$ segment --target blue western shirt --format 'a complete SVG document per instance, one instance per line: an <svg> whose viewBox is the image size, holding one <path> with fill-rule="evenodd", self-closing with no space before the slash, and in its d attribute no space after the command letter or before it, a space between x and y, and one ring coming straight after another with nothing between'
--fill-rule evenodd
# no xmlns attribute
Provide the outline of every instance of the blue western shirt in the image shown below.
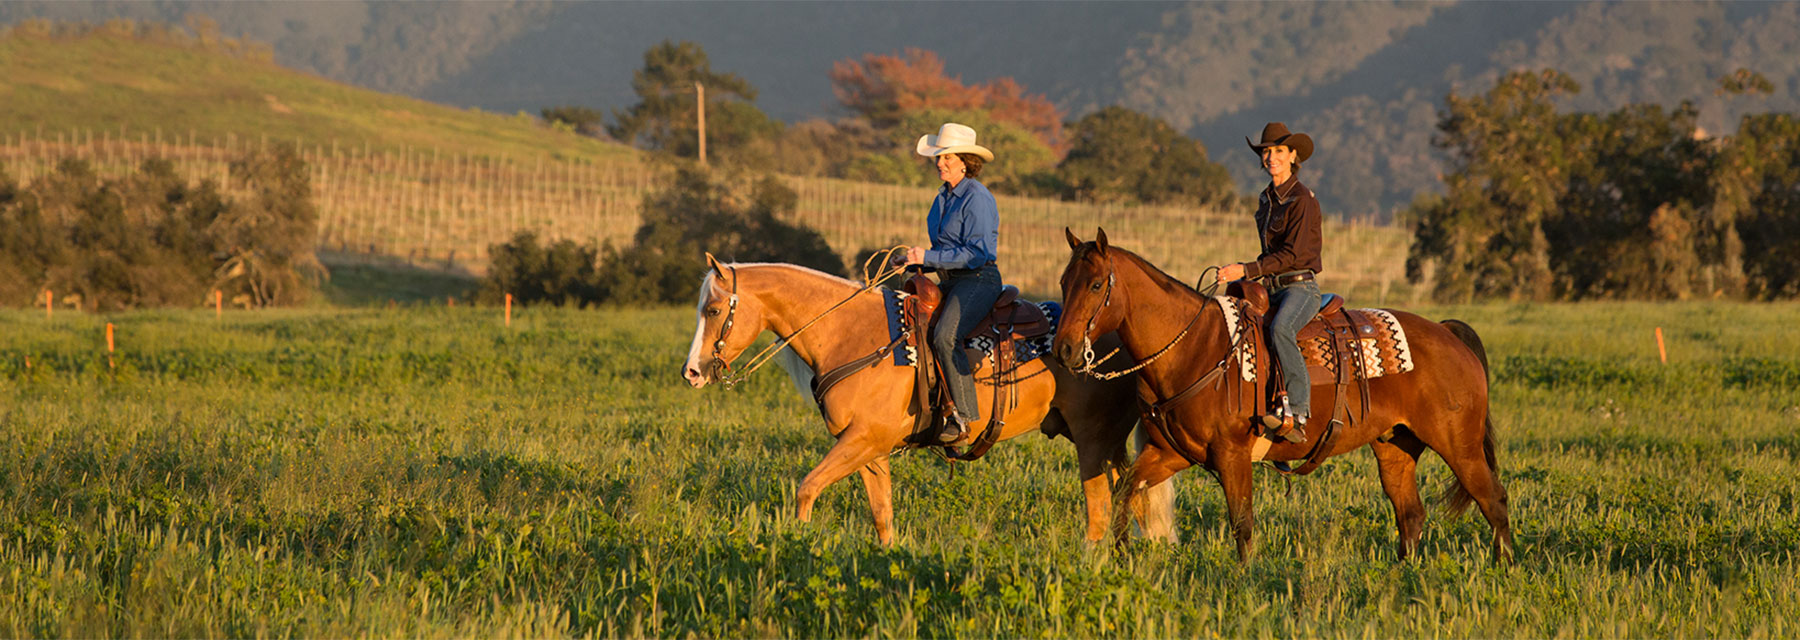
<svg viewBox="0 0 1800 640"><path fill-rule="evenodd" d="M931 240L931 249L925 252L923 258L924 265L938 269L966 269L977 268L997 260L998 228L998 214L996 201L987 188L975 179L965 178L953 189L946 183L935 199L928 215L928 235Z"/></svg>

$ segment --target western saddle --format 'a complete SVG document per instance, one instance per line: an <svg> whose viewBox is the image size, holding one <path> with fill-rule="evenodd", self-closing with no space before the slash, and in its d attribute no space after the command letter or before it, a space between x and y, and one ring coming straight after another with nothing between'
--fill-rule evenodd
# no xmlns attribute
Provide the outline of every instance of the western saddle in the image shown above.
<svg viewBox="0 0 1800 640"><path fill-rule="evenodd" d="M1279 463L1275 466L1284 473L1306 474L1316 469L1330 443L1340 428L1352 425L1369 411L1368 369L1358 331L1368 332L1373 321L1362 312L1344 308L1344 298L1335 294L1323 294L1319 310L1297 334L1297 342L1303 345L1316 341L1328 345L1323 351L1323 357L1332 361L1321 365L1307 364L1310 381L1315 388L1330 384L1333 408L1306 462L1296 469ZM1259 376L1255 397L1266 406L1273 405L1286 385L1282 380L1280 367L1274 362L1274 352L1262 335L1270 308L1269 292L1263 284L1247 280L1237 280L1227 285L1226 296L1244 301L1244 325L1251 333L1257 352L1268 355L1267 375ZM1252 429L1258 436L1277 437L1285 434L1266 433L1260 421L1251 420ZM1348 405L1351 384L1356 384L1361 400L1356 406Z"/></svg>
<svg viewBox="0 0 1800 640"><path fill-rule="evenodd" d="M1004 424L1005 407L1014 399L1011 375L1016 367L1015 358L1017 342L1050 334L1054 329L1050 319L1036 304L1020 300L1018 289L1012 285L1004 285L990 312L961 338L963 345L977 338L985 338L992 346L994 366L985 380L993 383L995 396L988 422L968 451L951 456L959 459L972 460L981 456L996 442ZM931 348L930 337L935 327L942 294L937 284L922 274L915 274L904 283L903 289L907 294L902 309L909 332L905 339L915 355L917 375L915 389L919 417L909 443L935 446L936 426L948 419L954 410L941 363ZM965 347L973 369L979 372L982 353Z"/></svg>

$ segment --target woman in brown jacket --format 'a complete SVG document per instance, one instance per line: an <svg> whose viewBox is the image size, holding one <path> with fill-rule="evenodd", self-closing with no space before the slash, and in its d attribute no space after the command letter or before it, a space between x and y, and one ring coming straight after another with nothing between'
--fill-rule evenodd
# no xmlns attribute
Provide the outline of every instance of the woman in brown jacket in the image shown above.
<svg viewBox="0 0 1800 640"><path fill-rule="evenodd" d="M1297 180L1296 173L1313 152L1312 138L1302 133L1290 133L1283 123L1276 122L1265 125L1259 142L1247 142L1260 158L1263 169L1272 179L1261 193L1255 217L1262 251L1254 262L1226 264L1218 268L1218 283L1247 278L1263 280L1270 289L1271 301L1268 334L1286 385L1279 404L1261 420L1277 434L1293 442L1305 442L1305 425L1310 415L1310 380L1295 335L1318 311L1321 295L1314 276L1321 271L1321 209L1313 192Z"/></svg>

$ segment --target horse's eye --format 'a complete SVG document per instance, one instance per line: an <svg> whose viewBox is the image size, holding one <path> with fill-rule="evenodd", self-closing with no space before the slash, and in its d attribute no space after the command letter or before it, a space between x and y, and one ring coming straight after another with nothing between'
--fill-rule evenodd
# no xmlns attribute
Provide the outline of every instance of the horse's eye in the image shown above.
<svg viewBox="0 0 1800 640"><path fill-rule="evenodd" d="M1102 287L1102 283L1097 280L1090 285L1090 289L1095 292L1099 292Z"/></svg>
<svg viewBox="0 0 1800 640"><path fill-rule="evenodd" d="M711 308L706 311L706 315L709 317L716 317L720 314L720 310L717 308Z"/></svg>

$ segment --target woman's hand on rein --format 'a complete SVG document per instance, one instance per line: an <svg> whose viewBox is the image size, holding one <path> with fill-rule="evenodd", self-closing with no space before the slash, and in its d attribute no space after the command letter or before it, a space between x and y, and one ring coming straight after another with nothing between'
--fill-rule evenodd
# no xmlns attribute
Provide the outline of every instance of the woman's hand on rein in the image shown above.
<svg viewBox="0 0 1800 640"><path fill-rule="evenodd" d="M896 254L894 260L897 265L909 266L922 264L925 248L921 247L908 247L903 254Z"/></svg>
<svg viewBox="0 0 1800 640"><path fill-rule="evenodd" d="M1219 266L1217 272L1217 282L1222 284L1241 279L1245 276L1246 272L1245 266L1239 262Z"/></svg>

